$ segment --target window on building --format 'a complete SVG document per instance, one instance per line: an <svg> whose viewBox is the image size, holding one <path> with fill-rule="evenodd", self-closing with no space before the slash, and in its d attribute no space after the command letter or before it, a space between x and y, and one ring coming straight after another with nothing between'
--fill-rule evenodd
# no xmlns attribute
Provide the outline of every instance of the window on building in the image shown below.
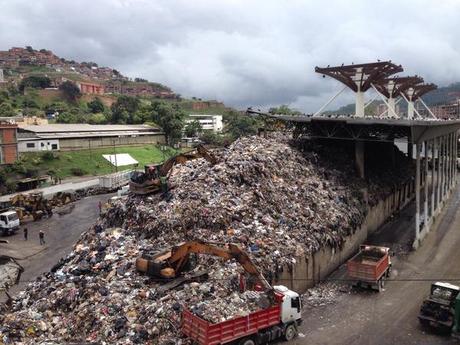
<svg viewBox="0 0 460 345"><path fill-rule="evenodd" d="M28 148L35 148L35 143L27 143L26 146Z"/></svg>
<svg viewBox="0 0 460 345"><path fill-rule="evenodd" d="M58 149L58 145L56 144L52 144L52 150L57 150Z"/></svg>
<svg viewBox="0 0 460 345"><path fill-rule="evenodd" d="M3 164L4 163L3 158L3 150L1 146L0 149L0 164Z"/></svg>
<svg viewBox="0 0 460 345"><path fill-rule="evenodd" d="M42 141L41 143L41 147L44 147L45 145Z"/></svg>

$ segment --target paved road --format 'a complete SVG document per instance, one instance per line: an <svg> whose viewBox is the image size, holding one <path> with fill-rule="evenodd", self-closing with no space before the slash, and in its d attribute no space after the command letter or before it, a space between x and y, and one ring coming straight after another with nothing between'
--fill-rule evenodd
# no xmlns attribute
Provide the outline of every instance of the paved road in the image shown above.
<svg viewBox="0 0 460 345"><path fill-rule="evenodd" d="M0 253L19 258L27 258L18 262L26 269L21 276L20 283L10 289L10 294L14 294L25 287L28 282L33 280L38 276L43 273L50 270L61 258L67 255L82 233L94 224L99 214L98 205L99 201L106 202L113 194L107 194L83 198L75 203L75 207L71 213L60 216L56 214L51 218L29 223L25 225L29 231L28 241L24 241L23 236L22 229L14 236L6 237L10 243L9 245L0 244ZM40 247L38 233L40 229L44 230L46 245Z"/></svg>
<svg viewBox="0 0 460 345"><path fill-rule="evenodd" d="M304 312L304 323L299 330L306 336L295 340L292 344L332 345L337 344L377 344L381 345L408 344L428 345L445 344L459 344L450 338L431 334L419 326L417 316L422 301L429 291L431 282L450 279L455 284L460 284L460 188L458 187L440 218L436 228L430 232L419 249L414 252L406 253L400 248L409 246L412 240L408 228L412 231L413 223L407 211L372 237L369 242L376 244L389 244L397 250L391 281L387 282L385 291L381 293L366 291L353 291L349 293L339 293L335 303L315 308L306 306ZM330 278L339 280L345 277L345 267L341 266Z"/></svg>
<svg viewBox="0 0 460 345"><path fill-rule="evenodd" d="M84 189L99 186L99 178L90 178L92 179L85 178L64 183L31 190L22 193L22 194L43 193L44 196L53 195L59 192L69 192L74 191L80 189ZM10 200L13 196L21 193L12 194L0 196L0 202L6 202Z"/></svg>

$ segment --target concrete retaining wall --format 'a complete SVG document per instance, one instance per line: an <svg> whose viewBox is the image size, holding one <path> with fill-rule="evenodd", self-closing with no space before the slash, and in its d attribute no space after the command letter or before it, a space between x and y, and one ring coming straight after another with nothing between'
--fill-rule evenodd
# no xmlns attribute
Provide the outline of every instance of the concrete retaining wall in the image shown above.
<svg viewBox="0 0 460 345"><path fill-rule="evenodd" d="M336 249L326 247L313 254L303 257L296 257L296 264L291 267L285 267L283 272L280 275L276 283L284 285L295 291L302 293L325 278L358 251L359 245L366 241L367 237L381 227L391 215L399 211L410 202L414 194L414 186L412 181L398 188L391 194L374 206L370 208L362 224L354 233L346 239L342 248Z"/></svg>

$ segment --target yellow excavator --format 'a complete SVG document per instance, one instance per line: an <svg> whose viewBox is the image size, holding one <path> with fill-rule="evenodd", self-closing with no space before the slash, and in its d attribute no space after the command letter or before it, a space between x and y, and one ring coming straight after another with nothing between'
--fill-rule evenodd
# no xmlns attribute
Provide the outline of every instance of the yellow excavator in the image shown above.
<svg viewBox="0 0 460 345"><path fill-rule="evenodd" d="M177 278L185 271L191 268L191 254L201 254L217 256L225 260L235 259L241 265L251 278L247 283L251 285L253 289L256 286L264 290L273 290L269 283L259 271L246 252L245 252L236 244L231 243L220 246L217 244L194 240L182 243L169 249L160 252L152 256L144 256L136 259L136 269L141 272L153 277L167 280Z"/></svg>
<svg viewBox="0 0 460 345"><path fill-rule="evenodd" d="M18 214L18 216L21 221L25 221L31 219L35 221L40 219L44 217L50 217L53 215L52 206L48 200L44 198L42 193L34 193L29 195L19 194L15 195L10 201L11 205L15 210Z"/></svg>
<svg viewBox="0 0 460 345"><path fill-rule="evenodd" d="M188 161L199 158L204 158L213 165L217 163L217 158L202 145L198 145L195 149L189 152L179 154L167 160L161 164L151 164L145 166L145 171L134 173L131 178L129 184L129 191L135 194L142 195L155 193L161 191L166 192L169 190L168 179L174 165L179 164L183 164Z"/></svg>

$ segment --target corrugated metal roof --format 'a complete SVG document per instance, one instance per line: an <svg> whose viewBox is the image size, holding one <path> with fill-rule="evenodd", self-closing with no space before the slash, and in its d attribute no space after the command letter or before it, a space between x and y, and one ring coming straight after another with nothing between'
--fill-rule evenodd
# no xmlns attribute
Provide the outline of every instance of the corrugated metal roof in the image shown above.
<svg viewBox="0 0 460 345"><path fill-rule="evenodd" d="M147 125L101 125L79 124L52 124L48 125L35 125L25 126L20 129L31 132L38 133L58 133L81 132L94 132L123 131L157 131L158 128Z"/></svg>

